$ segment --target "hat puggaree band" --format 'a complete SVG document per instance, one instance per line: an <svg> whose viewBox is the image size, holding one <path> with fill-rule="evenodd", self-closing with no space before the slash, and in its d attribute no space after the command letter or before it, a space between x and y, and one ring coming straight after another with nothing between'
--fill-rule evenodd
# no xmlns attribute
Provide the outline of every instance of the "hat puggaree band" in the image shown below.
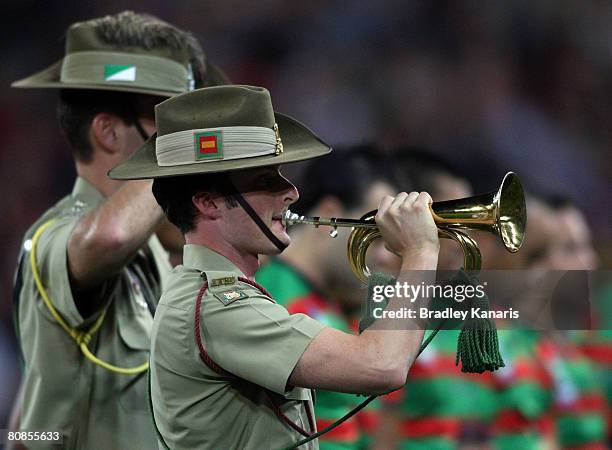
<svg viewBox="0 0 612 450"><path fill-rule="evenodd" d="M160 44L153 46L146 44L125 43L115 44L107 42L99 30L100 22L108 17L73 24L67 31L64 57L59 61L44 69L30 76L12 83L11 87L22 88L49 88L105 90L136 93L167 97L194 90L194 78L190 63L193 56L187 48L178 51L169 45ZM212 64L204 57L204 72L202 76L205 84L211 86L229 84L230 82L223 72ZM129 14L124 12L112 18L119 20L126 19L129 27ZM152 22L173 27L151 18Z"/></svg>
<svg viewBox="0 0 612 450"><path fill-rule="evenodd" d="M218 159L229 160L276 154L279 150L275 130L263 127L238 126L203 129L184 130L158 137L156 141L156 158L159 166L176 166L186 164L211 162Z"/></svg>
<svg viewBox="0 0 612 450"><path fill-rule="evenodd" d="M109 176L114 179L142 179L224 172L270 166L305 160L325 155L331 151L330 147L298 121L282 114L274 112L269 92L264 88L251 86L227 85L200 89L173 97L157 105L155 109L155 116L157 131L135 154L109 172Z"/></svg>
<svg viewBox="0 0 612 450"><path fill-rule="evenodd" d="M163 85L168 90L173 90L178 94L189 90L189 80L194 78L188 68L172 60L156 56L129 54L117 52L107 52L92 51L72 53L66 56L63 61L59 80L64 83L93 83L111 86L115 85L134 86L153 89Z"/></svg>

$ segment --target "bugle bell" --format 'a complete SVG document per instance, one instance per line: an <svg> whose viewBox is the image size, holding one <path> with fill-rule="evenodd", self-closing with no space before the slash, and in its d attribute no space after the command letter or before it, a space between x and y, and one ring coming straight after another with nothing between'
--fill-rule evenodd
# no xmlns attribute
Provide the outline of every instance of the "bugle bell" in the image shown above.
<svg viewBox="0 0 612 450"><path fill-rule="evenodd" d="M477 243L467 234L461 230L471 229L491 232L499 236L506 249L513 253L519 250L524 238L526 223L526 211L524 193L519 178L512 172L508 172L497 190L487 193L460 199L432 203L430 208L441 237L452 239L458 243L464 254L464 270L481 270L481 255ZM328 218L300 216L288 210L283 217L283 222L287 227L298 224L307 224L315 226L331 226L334 232L339 227L353 227L347 243L347 254L352 271L365 284L370 273L365 261L365 255L370 244L381 236L375 222L376 210L370 211L359 219Z"/></svg>

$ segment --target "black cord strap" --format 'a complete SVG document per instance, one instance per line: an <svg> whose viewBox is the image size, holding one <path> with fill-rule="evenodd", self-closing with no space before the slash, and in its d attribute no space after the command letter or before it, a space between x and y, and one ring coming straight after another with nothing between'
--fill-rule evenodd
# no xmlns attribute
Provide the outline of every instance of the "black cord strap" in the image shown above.
<svg viewBox="0 0 612 450"><path fill-rule="evenodd" d="M144 129L144 128L138 119L136 119L134 123L134 126L141 137L145 142L149 139L150 136L148 134Z"/></svg>
<svg viewBox="0 0 612 450"><path fill-rule="evenodd" d="M280 241L273 233L254 210L250 205L244 198L240 192L236 189L232 182L228 179L228 186L232 191L232 195L240 205L247 213L266 237L277 247L280 252L284 251L288 245Z"/></svg>
<svg viewBox="0 0 612 450"><path fill-rule="evenodd" d="M365 400L359 405L339 419L325 428L310 436L281 449L282 450L293 450L315 439L332 430L340 425L360 411L376 398L379 396L377 395L372 395ZM446 322L445 318L439 325L424 341L420 347L417 357L421 354L431 341L437 334Z"/></svg>

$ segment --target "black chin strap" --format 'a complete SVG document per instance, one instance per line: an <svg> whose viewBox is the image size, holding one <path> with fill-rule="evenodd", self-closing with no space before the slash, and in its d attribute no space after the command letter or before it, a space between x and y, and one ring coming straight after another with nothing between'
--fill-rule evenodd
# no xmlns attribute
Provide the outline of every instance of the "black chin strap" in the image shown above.
<svg viewBox="0 0 612 450"><path fill-rule="evenodd" d="M149 138L150 137L146 131L145 132L144 128L138 119L136 119L134 123L134 125L137 131L140 135L144 142L146 142Z"/></svg>
<svg viewBox="0 0 612 450"><path fill-rule="evenodd" d="M239 204L246 212L255 223L265 236L277 247L280 252L284 251L286 248L288 246L278 239L262 220L250 205L238 191L230 180L227 180L228 186L232 191L232 195L236 200Z"/></svg>
<svg viewBox="0 0 612 450"><path fill-rule="evenodd" d="M136 107L132 104L128 104L127 107L130 112L131 112L133 123L132 125L134 126L139 134L145 143L149 138L149 134L145 130L140 121L140 116Z"/></svg>

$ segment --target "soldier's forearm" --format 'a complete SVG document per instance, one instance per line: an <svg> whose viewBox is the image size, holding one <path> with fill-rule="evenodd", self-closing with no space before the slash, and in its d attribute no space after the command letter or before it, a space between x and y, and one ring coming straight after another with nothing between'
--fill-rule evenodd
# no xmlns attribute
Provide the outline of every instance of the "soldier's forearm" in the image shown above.
<svg viewBox="0 0 612 450"><path fill-rule="evenodd" d="M424 332L418 319L405 318L401 315L394 319L392 314L388 314L382 319L376 320L360 337L371 340L368 345L374 353L387 360L388 364L401 363L406 372L401 380L405 380L408 371L418 353L423 338ZM424 254L405 259L397 279L398 285L411 285L416 286L432 284L435 282L435 270L437 262L437 252L429 252ZM406 298L391 297L385 309L385 313L400 312L406 305ZM430 298L425 296L414 300L422 307L429 307Z"/></svg>
<svg viewBox="0 0 612 450"><path fill-rule="evenodd" d="M394 390L404 385L408 371L418 353L424 332L417 321L407 324L406 319L379 319L359 336L346 334L328 327L322 330L309 345L291 374L288 386L308 387L345 392L381 394ZM433 282L437 257L433 255L420 261L415 260L405 265L397 281L416 284ZM399 310L405 303L405 299L391 298L386 311ZM420 299L424 306L428 306L427 299Z"/></svg>
<svg viewBox="0 0 612 450"><path fill-rule="evenodd" d="M71 278L77 289L86 289L97 285L120 270L149 237L162 220L163 214L151 192L152 181L129 181L95 210L83 217L77 224L70 237L68 245L68 259Z"/></svg>

